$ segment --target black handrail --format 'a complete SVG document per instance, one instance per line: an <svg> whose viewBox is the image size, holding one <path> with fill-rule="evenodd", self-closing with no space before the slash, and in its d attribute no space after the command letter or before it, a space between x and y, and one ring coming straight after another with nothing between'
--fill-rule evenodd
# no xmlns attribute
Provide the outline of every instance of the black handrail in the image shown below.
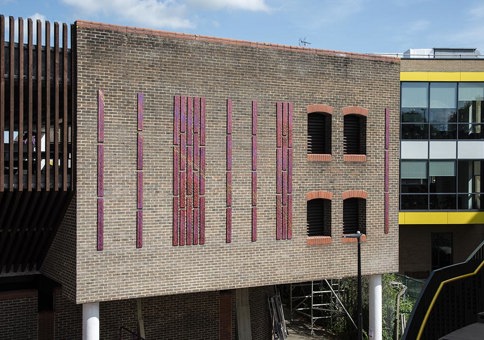
<svg viewBox="0 0 484 340"><path fill-rule="evenodd" d="M131 335L131 340L146 340L137 333L123 326L121 326L119 332L119 340L123 340L123 331Z"/></svg>
<svg viewBox="0 0 484 340"><path fill-rule="evenodd" d="M463 262L433 271L427 280L418 300L413 310L402 339L436 339L464 326L476 322L478 312L484 311L484 272L482 268L484 264L484 240L469 257Z"/></svg>

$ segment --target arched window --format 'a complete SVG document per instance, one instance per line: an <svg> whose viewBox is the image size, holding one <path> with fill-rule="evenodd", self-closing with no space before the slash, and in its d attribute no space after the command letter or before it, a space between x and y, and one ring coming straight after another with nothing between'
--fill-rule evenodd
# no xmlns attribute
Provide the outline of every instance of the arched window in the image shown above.
<svg viewBox="0 0 484 340"><path fill-rule="evenodd" d="M318 198L307 201L307 233L309 237L316 236L331 236L331 200L328 199Z"/></svg>

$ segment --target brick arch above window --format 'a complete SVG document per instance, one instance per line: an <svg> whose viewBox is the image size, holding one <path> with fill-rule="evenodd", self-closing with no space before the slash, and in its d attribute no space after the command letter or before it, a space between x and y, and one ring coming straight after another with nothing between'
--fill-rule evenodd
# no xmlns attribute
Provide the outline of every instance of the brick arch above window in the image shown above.
<svg viewBox="0 0 484 340"><path fill-rule="evenodd" d="M365 108L358 106L349 106L342 108L342 110L343 115L346 115L353 114L367 117L368 115L369 110Z"/></svg>
<svg viewBox="0 0 484 340"><path fill-rule="evenodd" d="M349 191L344 191L342 194L342 199L345 200L351 198L358 198L367 199L368 197L368 193L364 190L347 190Z"/></svg>
<svg viewBox="0 0 484 340"><path fill-rule="evenodd" d="M333 114L334 110L334 109L332 106L324 104L311 104L307 106L307 113L323 112L324 113Z"/></svg>
<svg viewBox="0 0 484 340"><path fill-rule="evenodd" d="M321 191L311 191L306 194L306 199L307 201L317 199L323 199L332 200L333 196L333 193L331 192L325 191L319 190Z"/></svg>

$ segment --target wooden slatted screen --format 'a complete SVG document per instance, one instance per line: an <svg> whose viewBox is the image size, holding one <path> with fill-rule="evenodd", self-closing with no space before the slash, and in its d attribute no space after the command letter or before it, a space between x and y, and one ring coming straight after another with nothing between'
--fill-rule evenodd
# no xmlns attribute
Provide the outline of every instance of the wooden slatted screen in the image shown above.
<svg viewBox="0 0 484 340"><path fill-rule="evenodd" d="M308 115L308 129L307 152L310 154L331 154L331 115L323 113L315 112Z"/></svg>
<svg viewBox="0 0 484 340"><path fill-rule="evenodd" d="M349 198L343 201L343 234L351 233L355 233L359 231L364 234L366 233L366 200L361 198Z"/></svg>
<svg viewBox="0 0 484 340"><path fill-rule="evenodd" d="M344 154L366 154L366 117L357 115L346 115L344 118Z"/></svg>
<svg viewBox="0 0 484 340"><path fill-rule="evenodd" d="M331 236L331 200L325 199L315 199L307 201L307 235L311 237L312 236Z"/></svg>

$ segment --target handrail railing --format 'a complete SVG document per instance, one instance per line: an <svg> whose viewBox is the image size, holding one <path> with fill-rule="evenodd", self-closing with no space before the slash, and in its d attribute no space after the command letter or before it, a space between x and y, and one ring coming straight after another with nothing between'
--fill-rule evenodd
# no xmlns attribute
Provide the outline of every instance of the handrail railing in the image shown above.
<svg viewBox="0 0 484 340"><path fill-rule="evenodd" d="M475 322L477 318L477 313L482 312L484 304L483 270L484 262L484 240L469 257L466 261L433 271L428 279L412 312L402 339L436 339L455 330Z"/></svg>
<svg viewBox="0 0 484 340"><path fill-rule="evenodd" d="M119 340L123 340L123 333L126 333L131 336L131 340L146 340L137 333L123 326L121 326L119 332Z"/></svg>

